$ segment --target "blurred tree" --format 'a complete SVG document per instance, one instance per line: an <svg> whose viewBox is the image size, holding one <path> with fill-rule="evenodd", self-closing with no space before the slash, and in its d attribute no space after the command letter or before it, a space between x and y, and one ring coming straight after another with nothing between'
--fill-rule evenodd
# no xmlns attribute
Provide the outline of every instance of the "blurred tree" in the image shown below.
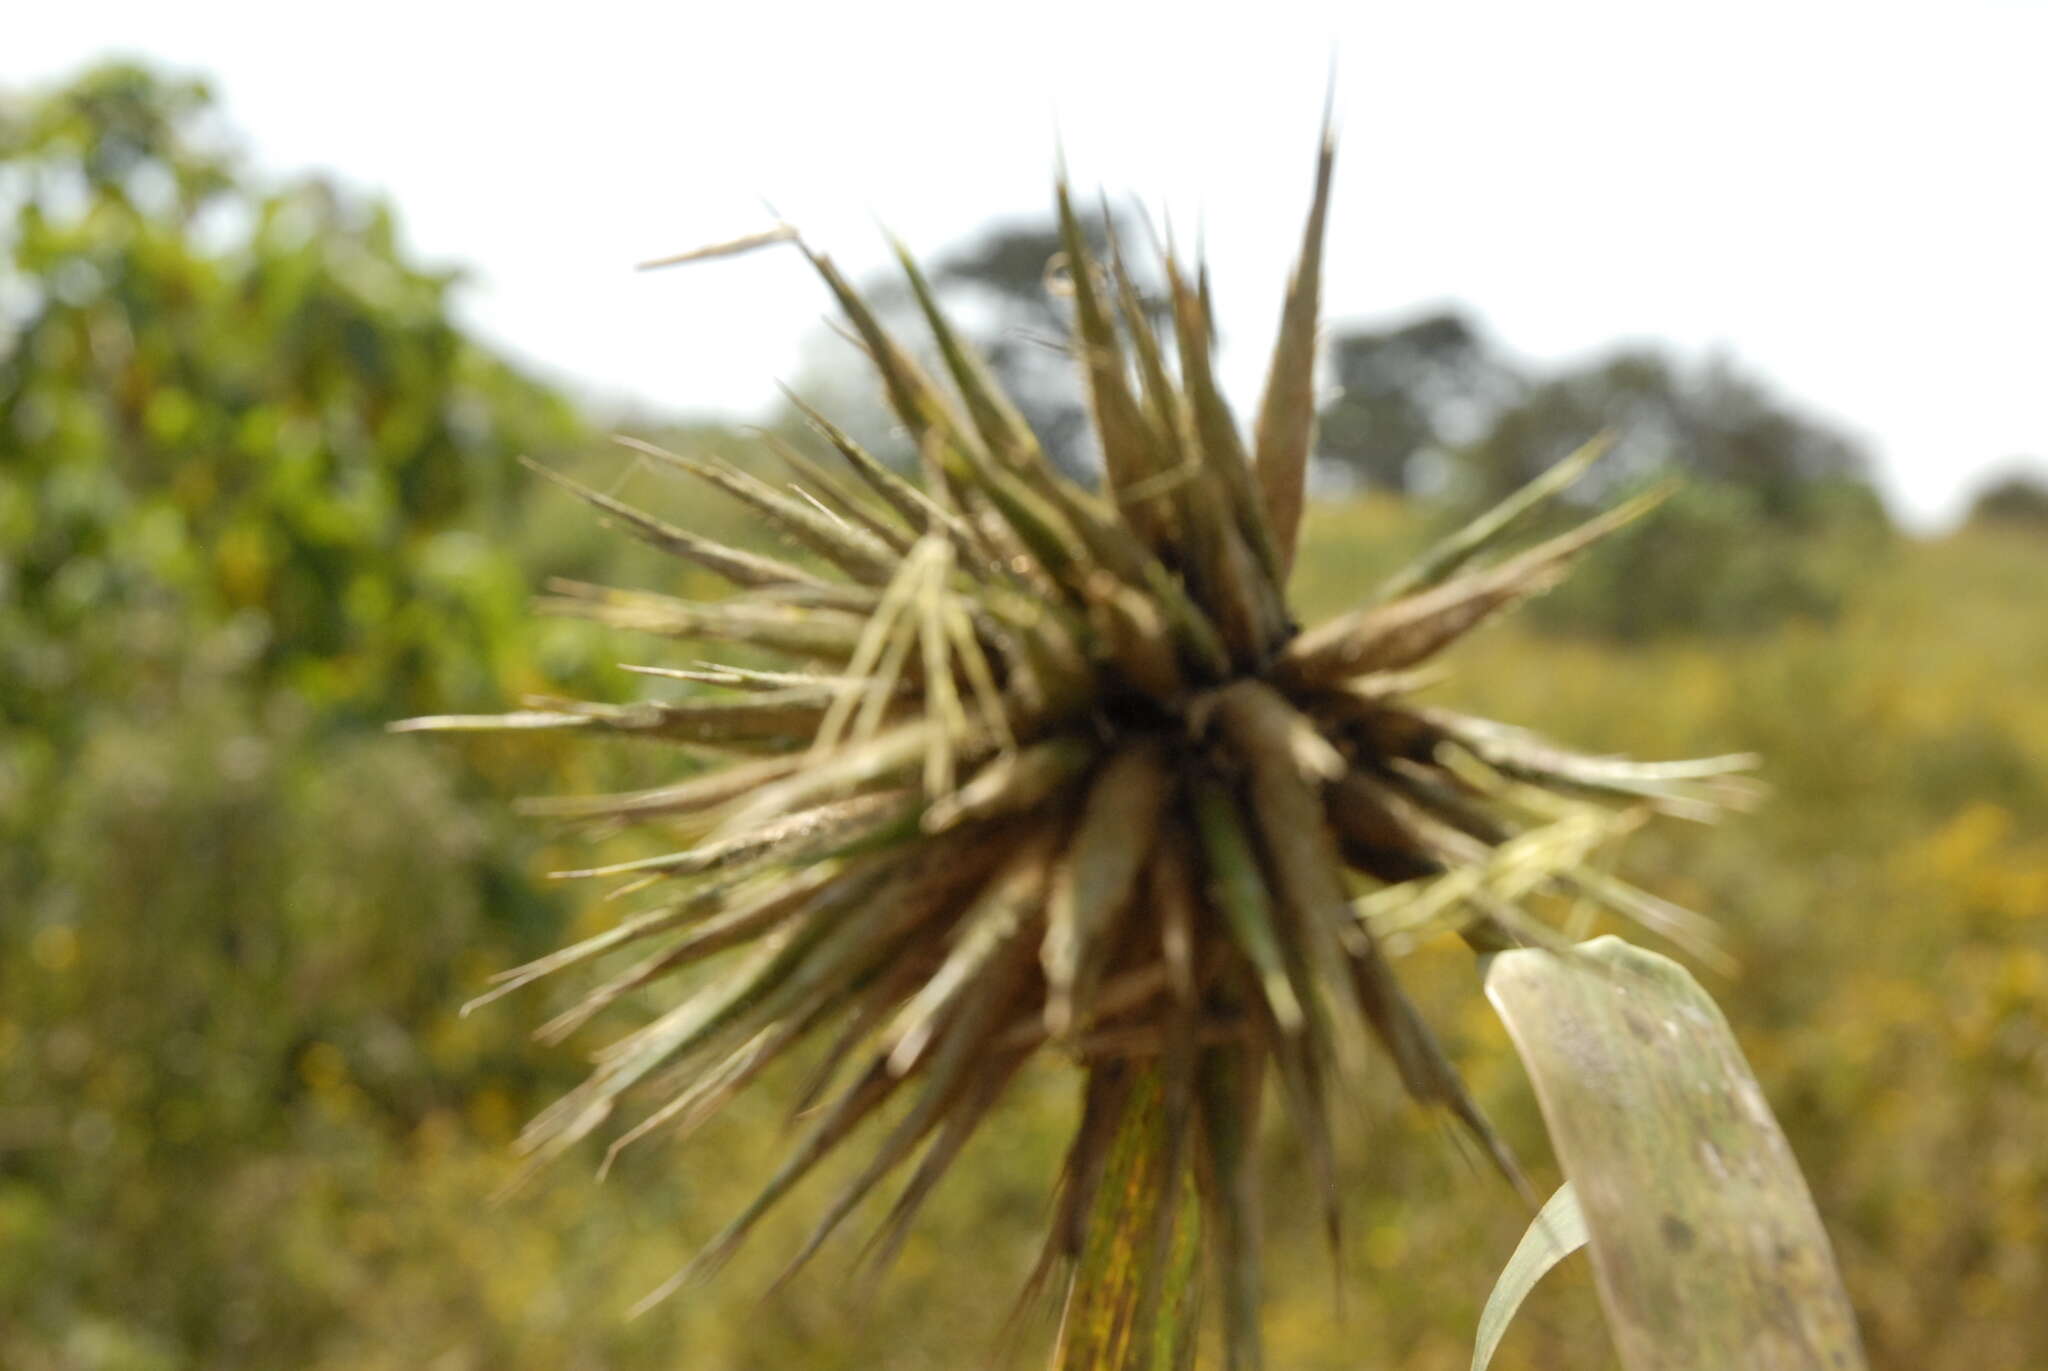
<svg viewBox="0 0 2048 1371"><path fill-rule="evenodd" d="M2013 527L2041 531L2048 530L2048 482L2024 464L2014 463L2016 469L1985 484L1972 500L1966 522L1972 525Z"/></svg>
<svg viewBox="0 0 2048 1371"><path fill-rule="evenodd" d="M522 881L531 843L469 816L453 795L465 773L361 734L398 711L495 703L523 678L533 642L517 545L526 482L510 457L562 452L584 432L572 407L466 338L448 314L454 276L409 263L387 208L315 180L268 188L245 174L203 84L110 64L44 95L0 95L0 1249L0 1365L180 1366L242 1362L256 1304L298 1300L346 1328L331 1291L280 1297L268 1285L320 1286L320 1270L290 1274L264 1173L345 1107L358 1131L340 1158L374 1166L382 1140L489 1089L517 1092L535 1071L530 1053L478 1051L437 1032L480 959L502 966L554 930L562 909ZM255 1361L306 1365L303 1319ZM333 1155L306 1174L310 1191L337 1171Z"/></svg>
<svg viewBox="0 0 2048 1371"><path fill-rule="evenodd" d="M1328 346L1330 381L1336 391L1320 412L1318 455L1345 468L1361 485L1406 494L1430 484L1422 463L1433 457L1440 463L1479 435L1494 416L1520 394L1524 384L1517 371L1461 312L1443 310L1385 330L1345 330L1334 335Z"/></svg>
<svg viewBox="0 0 2048 1371"><path fill-rule="evenodd" d="M1800 414L1722 360L1688 369L1652 349L1635 348L1530 384L1460 456L1458 480L1463 498L1487 503L1520 486L1598 432L1612 430L1616 448L1602 464L1609 485L1637 482L1671 470L1750 491L1764 515L1797 524L1833 513L1845 487L1869 490L1870 459L1854 439Z"/></svg>
<svg viewBox="0 0 2048 1371"><path fill-rule="evenodd" d="M1071 313L1057 284L1063 252L1056 221L1050 215L997 221L924 267L936 294L963 336L981 353L1054 462L1072 475L1092 474L1100 466L1086 414L1087 398L1071 350ZM815 353L804 396L865 440L881 443L889 422L868 387L867 367L860 368L862 393L851 396L834 360ZM1155 325L1163 325L1169 312L1159 280L1149 270L1149 254L1132 251L1146 241L1141 224L1106 210L1102 216L1084 216L1084 231L1094 252L1106 256L1110 232L1114 232ZM901 276L890 272L863 287L870 303L902 341L922 353L930 352L923 317Z"/></svg>
<svg viewBox="0 0 2048 1371"><path fill-rule="evenodd" d="M1522 484L1600 431L1612 432L1615 446L1584 485L1589 499L1645 484L1674 471L1687 478L1671 501L1612 540L1591 569L1536 605L1535 618L1548 626L1632 639L1673 632L1716 634L1752 632L1792 618L1831 619L1891 540L1893 527L1869 476L1870 460L1854 440L1795 411L1721 361L1688 370L1657 352L1639 348L1542 380L1498 416L1487 433L1460 454L1459 493L1465 503L1488 503Z"/></svg>
<svg viewBox="0 0 2048 1371"><path fill-rule="evenodd" d="M1440 482L1461 504L1489 503L1517 488L1600 431L1612 430L1618 439L1600 478L1611 488L1674 470L1747 489L1775 516L1798 518L1838 497L1828 491L1868 484L1869 460L1854 440L1797 412L1722 360L1689 370L1656 350L1638 347L1552 375L1530 374L1507 356L1463 313L1447 309L1385 329L1339 331L1328 346L1333 395L1320 414L1319 455L1351 469L1364 485L1417 494ZM1434 460L1438 482L1424 467Z"/></svg>
<svg viewBox="0 0 2048 1371"><path fill-rule="evenodd" d="M518 485L510 454L559 450L581 434L571 407L465 339L448 316L453 273L425 271L403 260L389 209L312 180L270 191L249 181L216 125L206 86L114 64L45 97L0 105L0 444L11 454L0 472L0 714L47 727L78 716L77 698L144 682L211 648L242 660L251 681L287 683L317 706L373 717L415 705L486 699L503 634L524 598L512 560L465 529L506 515Z"/></svg>
<svg viewBox="0 0 2048 1371"><path fill-rule="evenodd" d="M939 259L932 277L943 301L977 323L975 338L1000 382L1017 402L1048 453L1062 468L1072 473L1095 472L1100 460L1086 416L1086 399L1070 349L1071 313L1054 282L1063 257L1056 221L1049 217L1001 222ZM1139 225L1115 216L1083 219L1091 253L1105 255L1111 238L1126 246L1143 241ZM1161 291L1146 290L1156 323L1166 315Z"/></svg>
<svg viewBox="0 0 2048 1371"><path fill-rule="evenodd" d="M1665 504L1604 542L1563 586L1534 602L1529 611L1535 624L1554 630L1637 641L1659 635L1714 636L1756 633L1792 620L1828 621L1838 615L1892 539L1881 509L1846 491L1840 509L1793 524L1776 515L1758 490L1734 482L1694 478L1682 485Z"/></svg>
<svg viewBox="0 0 2048 1371"><path fill-rule="evenodd" d="M1689 368L1652 349L1636 348L1548 376L1525 374L1458 312L1441 312L1381 331L1342 331L1330 345L1335 394L1323 410L1319 452L1365 484L1399 493L1445 497L1452 518L1501 499L1603 430L1614 434L1614 448L1581 488L1586 499L1606 499L1675 471L1689 478L1677 498L1605 547L1595 566L1538 605L1540 623L1630 638L1671 631L1726 632L1758 628L1789 617L1829 617L1892 532L1889 519L1869 478L1869 459L1853 439L1799 413L1722 361Z"/></svg>

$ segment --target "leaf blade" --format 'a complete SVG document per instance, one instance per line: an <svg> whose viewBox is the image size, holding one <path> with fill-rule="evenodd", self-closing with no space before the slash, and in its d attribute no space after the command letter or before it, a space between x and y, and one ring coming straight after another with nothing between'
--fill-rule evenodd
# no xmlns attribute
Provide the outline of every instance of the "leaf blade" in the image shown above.
<svg viewBox="0 0 2048 1371"><path fill-rule="evenodd" d="M1471 1371L1486 1371L1503 1335L1529 1293L1545 1274L1587 1242L1586 1224L1571 1183L1566 1181L1536 1215L1499 1276L1480 1316Z"/></svg>
<svg viewBox="0 0 2048 1371"><path fill-rule="evenodd" d="M1679 964L1610 936L1581 945L1570 959L1532 948L1500 953L1486 963L1485 986L1529 1072L1556 1150L1584 1210L1597 1285L1617 1347L1629 1371L1687 1371L1737 1365L1767 1371L1865 1367L1863 1352L1828 1239L1796 1161L1719 1009Z"/></svg>

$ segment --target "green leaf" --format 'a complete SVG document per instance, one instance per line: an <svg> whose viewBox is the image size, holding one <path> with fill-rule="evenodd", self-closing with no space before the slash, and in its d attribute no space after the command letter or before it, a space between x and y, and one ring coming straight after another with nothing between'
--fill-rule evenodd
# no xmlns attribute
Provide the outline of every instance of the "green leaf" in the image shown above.
<svg viewBox="0 0 2048 1371"><path fill-rule="evenodd" d="M1614 937L1601 937L1565 956L1524 948L1491 956L1484 967L1485 991L1503 1020L1531 1078L1558 1158L1582 1208L1596 1280L1614 1342L1628 1371L1813 1371L1860 1371L1866 1363L1830 1245L1798 1164L1717 1006L1679 964Z"/></svg>
<svg viewBox="0 0 2048 1371"><path fill-rule="evenodd" d="M1527 1295L1549 1270L1588 1242L1585 1222L1570 1181L1564 1183L1538 1213L1497 1280L1480 1317L1471 1371L1486 1371L1504 1333Z"/></svg>

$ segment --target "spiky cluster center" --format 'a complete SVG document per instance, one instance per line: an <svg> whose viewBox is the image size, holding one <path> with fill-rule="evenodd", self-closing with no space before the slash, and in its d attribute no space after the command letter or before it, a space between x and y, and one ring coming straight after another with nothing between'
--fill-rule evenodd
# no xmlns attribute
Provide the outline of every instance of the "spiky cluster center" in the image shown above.
<svg viewBox="0 0 2048 1371"><path fill-rule="evenodd" d="M695 1126L773 1063L815 1042L808 1127L762 1193L706 1251L716 1262L778 1197L864 1124L881 1132L872 1160L828 1208L799 1262L888 1175L911 1171L880 1231L884 1254L1026 1062L1048 1047L1081 1064L1085 1107L1062 1177L1047 1257L1074 1254L1111 1141L1134 1109L1157 1111L1163 1177L1194 1176L1227 1277L1232 1349L1256 1336L1246 1162L1265 1076L1303 1135L1334 1227L1329 1101L1342 1071L1366 1069L1375 1040L1408 1088L1494 1141L1386 963L1384 938L1448 926L1483 944L1545 938L1519 901L1544 889L1571 889L1682 932L1688 917L1584 863L1588 851L1647 807L1692 813L1719 801L1736 758L1647 768L1572 754L1519 731L1417 702L1420 668L1490 614L1552 583L1572 555L1635 512L1630 506L1490 565L1483 558L1523 512L1585 468L1590 450L1452 538L1335 621L1297 633L1282 594L1299 527L1313 421L1317 282L1331 163L1327 145L1263 400L1247 441L1213 376L1207 282L1165 254L1170 327L1156 326L1115 245L1098 261L1062 186L1058 199L1078 359L1104 465L1099 492L1066 479L945 317L909 256L902 261L950 385L932 379L825 257L811 256L869 355L920 458L916 479L887 467L821 414L808 414L842 471L790 449L802 499L734 466L634 443L645 455L734 495L805 555L788 560L719 544L563 480L636 536L730 580L738 593L716 603L561 583L546 607L673 639L720 643L781 665L644 669L691 684L681 698L621 705L551 700L521 715L413 721L416 727L580 728L686 742L726 763L656 790L548 802L545 813L675 833L675 851L567 875L617 878L660 899L606 932L505 976L494 995L622 947L645 951L543 1031L561 1037L625 995L720 955L730 960L600 1057L592 1078L533 1123L527 1144L548 1156L592 1132L638 1087L659 1103L627 1136ZM1582 802L1600 791L1628 802L1622 810Z"/></svg>

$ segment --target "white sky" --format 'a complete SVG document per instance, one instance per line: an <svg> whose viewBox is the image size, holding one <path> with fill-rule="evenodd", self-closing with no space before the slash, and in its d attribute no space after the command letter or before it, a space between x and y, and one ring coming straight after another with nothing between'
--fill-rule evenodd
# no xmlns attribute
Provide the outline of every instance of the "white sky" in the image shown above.
<svg viewBox="0 0 2048 1371"><path fill-rule="evenodd" d="M474 271L462 309L491 341L590 394L675 411L758 414L827 306L821 290L787 253L638 276L633 261L765 227L764 198L857 274L882 263L877 218L931 255L994 217L1044 208L1058 132L1077 186L1136 192L1187 230L1205 225L1233 385L1252 398L1304 206L1316 123L1333 48L1342 143L1325 311L1331 321L1381 318L1445 300L1468 303L1503 343L1533 360L1567 360L1631 339L1657 339L1693 355L1718 350L1872 444L1899 509L1921 525L1951 517L1985 470L2048 445L2048 3L1815 4L1238 0L1234 3L744 3L480 5L362 0L343 6L100 1L13 6L0 41L0 84L60 79L94 56L121 52L208 74L261 168L280 174L321 167L394 199L417 252Z"/></svg>

